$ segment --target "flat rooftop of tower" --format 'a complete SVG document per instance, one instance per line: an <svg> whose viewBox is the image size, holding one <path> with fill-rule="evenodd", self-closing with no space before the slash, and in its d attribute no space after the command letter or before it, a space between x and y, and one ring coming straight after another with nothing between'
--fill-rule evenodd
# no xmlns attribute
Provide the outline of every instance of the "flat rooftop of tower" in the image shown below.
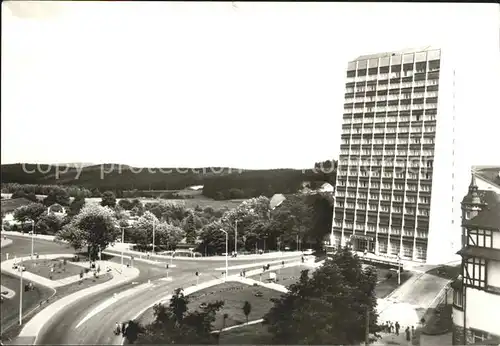
<svg viewBox="0 0 500 346"><path fill-rule="evenodd" d="M362 55L353 60L351 60L351 62L376 58L391 57L389 56L398 55L412 53L428 51L440 49L440 48L433 46L427 46L415 48L409 48L401 50L385 52L365 55Z"/></svg>

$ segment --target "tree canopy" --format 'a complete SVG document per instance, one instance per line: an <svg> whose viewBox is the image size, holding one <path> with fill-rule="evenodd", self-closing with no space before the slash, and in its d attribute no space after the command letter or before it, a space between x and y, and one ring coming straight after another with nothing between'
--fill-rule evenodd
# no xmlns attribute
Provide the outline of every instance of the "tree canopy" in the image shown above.
<svg viewBox="0 0 500 346"><path fill-rule="evenodd" d="M182 293L182 289L177 288L171 298L168 306L159 304L154 307L154 312L155 318L154 322L142 328L137 341L140 344L213 344L217 343L217 338L211 333L213 329L213 323L215 319L216 312L222 308L224 303L221 301L212 302L205 307L195 311L188 311L187 307L189 302L188 298Z"/></svg>
<svg viewBox="0 0 500 346"><path fill-rule="evenodd" d="M114 214L113 210L107 207L103 207L99 205L90 204L83 207L79 213L74 217L68 225L64 226L62 230L57 233L57 239L67 241L76 250L82 249L86 246L88 250L90 259L95 261L99 252L103 250L110 244L114 243L117 238L120 234Z"/></svg>
<svg viewBox="0 0 500 346"><path fill-rule="evenodd" d="M378 331L377 322L375 288L377 279L376 272L372 266L362 270L361 261L349 249L345 248L337 251L331 260L326 260L323 266L316 270L310 278L307 270L302 272L299 282L290 286L289 292L274 300L274 305L264 318L264 323L272 335L275 343L286 344L359 344L365 340L366 314L370 316L369 330L372 335Z"/></svg>
<svg viewBox="0 0 500 346"><path fill-rule="evenodd" d="M100 204L104 207L109 206L107 207L114 208L116 205L116 198L115 194L111 191L107 191L103 193L102 198Z"/></svg>
<svg viewBox="0 0 500 346"><path fill-rule="evenodd" d="M19 207L14 211L14 219L22 223L31 221L38 222L38 221L46 211L46 207L40 203L30 203L30 204Z"/></svg>

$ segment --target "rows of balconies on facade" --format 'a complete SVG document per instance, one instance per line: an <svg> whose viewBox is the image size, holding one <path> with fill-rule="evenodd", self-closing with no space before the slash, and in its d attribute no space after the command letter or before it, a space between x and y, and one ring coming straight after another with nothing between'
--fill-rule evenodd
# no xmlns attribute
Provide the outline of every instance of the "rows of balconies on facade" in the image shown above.
<svg viewBox="0 0 500 346"><path fill-rule="evenodd" d="M412 206L408 207L403 207L400 205L395 205L398 204L394 202L392 206L386 205L380 205L380 206L376 203L370 203L366 200L359 201L355 203L351 202L345 202L341 200L337 200L335 206L337 208L343 208L357 210L361 211L365 210L372 211L379 211L383 213L403 213L410 216L416 215L423 216L429 216L429 206L418 208Z"/></svg>
<svg viewBox="0 0 500 346"><path fill-rule="evenodd" d="M338 171L337 176L341 179L346 179L347 177L351 180L353 179L355 180L359 178L373 178L395 179L408 180L408 181L412 180L416 182L418 180L432 180L432 172L400 172L386 171L382 172L378 171L373 171L365 172L367 171L358 172L353 170L349 171L343 170L342 171ZM373 179L378 180L380 179Z"/></svg>
<svg viewBox="0 0 500 346"><path fill-rule="evenodd" d="M354 124L369 124L373 123L378 124L386 123L392 125L396 125L396 123L403 123L429 121L436 121L436 114L432 113L427 113L424 115L419 115L415 114L411 115L389 116L377 116L355 117L351 115L347 115L343 117L343 125Z"/></svg>
<svg viewBox="0 0 500 346"><path fill-rule="evenodd" d="M388 149L382 150L369 150L371 149L358 150L351 148L351 150L345 149L341 149L340 155L345 156L360 156L358 155L367 156L390 156L388 157L397 156L434 156L434 150L424 149L419 149L417 150L413 149L409 149L408 147L404 147L399 150Z"/></svg>
<svg viewBox="0 0 500 346"><path fill-rule="evenodd" d="M353 107L349 108L344 108L344 114L360 114L364 113L385 112L396 112L405 111L420 110L437 109L438 105L436 101L431 103L421 103L393 105L387 105L375 107L363 107L357 108Z"/></svg>
<svg viewBox="0 0 500 346"><path fill-rule="evenodd" d="M394 94L374 96L370 96L368 95L360 97L349 97L345 99L345 105L356 103L381 102L385 101L408 100L412 100L424 98L434 98L438 97L438 91L430 91L428 92L420 92L410 93L412 92L398 94Z"/></svg>
<svg viewBox="0 0 500 346"><path fill-rule="evenodd" d="M428 182L422 181L418 184L416 179L414 183L396 183L384 182L379 185L381 190L388 190L416 192L430 192L431 188L430 184L431 180L427 181ZM337 180L337 185L340 190L344 190L341 188L361 188L365 189L374 188L376 182L370 182L356 179L352 180L350 179L346 180L339 177ZM386 177L390 180L393 179Z"/></svg>
<svg viewBox="0 0 500 346"><path fill-rule="evenodd" d="M403 71L398 71L381 73L381 72L371 74L369 73L366 75L366 70L362 69L357 71L359 75L360 74L365 73L364 75L352 76L356 71L348 71L348 76L345 83L365 83L371 81L378 81L392 79L408 78L416 76L421 77L419 76L425 77L427 72L427 76L434 77L435 75L439 75L440 70L439 66L430 66L427 70L424 65L415 69L403 69ZM371 71L375 72L374 70Z"/></svg>
<svg viewBox="0 0 500 346"><path fill-rule="evenodd" d="M412 196L394 195L390 193L378 192L374 192L373 190L368 192L364 192L342 191L338 191L335 195L336 199L341 199L345 197L355 199L371 200L378 201L376 200L391 201L395 201L401 203L403 202L413 204L420 204L425 205L429 205L430 201L430 196L419 196L417 200L417 196Z"/></svg>
<svg viewBox="0 0 500 346"><path fill-rule="evenodd" d="M432 168L433 164L430 158L422 155L410 156L406 154L402 155L402 159L395 157L391 157L383 158L383 151L378 149L376 150L372 150L372 154L366 159L354 156L341 155L339 159L338 170L342 171L346 169L356 169L362 172L366 172L368 168L373 168L369 171L380 171L380 168L386 167L389 169L383 169L388 172L393 171L389 168L403 168L408 167L415 171L413 168Z"/></svg>
<svg viewBox="0 0 500 346"><path fill-rule="evenodd" d="M347 139L345 138L341 139L341 147L344 145L358 146L363 145L372 145L376 146L385 145L393 145L391 146L397 145L420 144L429 145L434 144L434 138L425 138L414 137L410 138L379 138Z"/></svg>
<svg viewBox="0 0 500 346"><path fill-rule="evenodd" d="M363 84L358 86L357 84L353 86L348 83L346 85L345 94L371 92L375 91L392 90L397 90L413 88L415 89L428 86L439 86L439 79L428 79L426 80L411 81L407 82L403 81L399 81L387 83L368 85Z"/></svg>
<svg viewBox="0 0 500 346"><path fill-rule="evenodd" d="M385 134L414 133L435 133L437 127L433 126L420 126L416 127L412 126L411 127L406 126L402 127L388 127L370 128L362 127L342 128L342 134Z"/></svg>

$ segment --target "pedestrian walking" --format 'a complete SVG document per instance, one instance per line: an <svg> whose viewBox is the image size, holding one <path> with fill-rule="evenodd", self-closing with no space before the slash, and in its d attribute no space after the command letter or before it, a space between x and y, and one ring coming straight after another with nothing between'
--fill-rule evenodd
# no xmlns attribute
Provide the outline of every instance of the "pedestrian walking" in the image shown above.
<svg viewBox="0 0 500 346"><path fill-rule="evenodd" d="M125 336L126 324L127 323L123 322L121 328L122 337L123 336Z"/></svg>
<svg viewBox="0 0 500 346"><path fill-rule="evenodd" d="M400 327L399 323L396 321L395 326L396 335L399 335Z"/></svg>
<svg viewBox="0 0 500 346"><path fill-rule="evenodd" d="M411 337L414 338L415 332L414 326L411 326Z"/></svg>
<svg viewBox="0 0 500 346"><path fill-rule="evenodd" d="M121 330L120 326L118 322L116 322L115 325L115 335L119 335L121 331Z"/></svg>
<svg viewBox="0 0 500 346"><path fill-rule="evenodd" d="M406 336L406 340L409 341L411 341L410 330L410 329L408 326L405 331Z"/></svg>
<svg viewBox="0 0 500 346"><path fill-rule="evenodd" d="M389 327L389 332L392 333L393 333L394 327L393 323L391 321Z"/></svg>

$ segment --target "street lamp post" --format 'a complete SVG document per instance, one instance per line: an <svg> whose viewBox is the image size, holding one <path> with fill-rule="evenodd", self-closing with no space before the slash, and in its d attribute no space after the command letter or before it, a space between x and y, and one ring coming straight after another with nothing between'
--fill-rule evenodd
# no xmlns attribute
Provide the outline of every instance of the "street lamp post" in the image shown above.
<svg viewBox="0 0 500 346"><path fill-rule="evenodd" d="M155 231L156 223L157 222L153 221L153 236L152 251L154 255L155 252Z"/></svg>
<svg viewBox="0 0 500 346"><path fill-rule="evenodd" d="M237 230L238 224L238 220L236 220L235 223L235 256L237 253L237 242L238 228Z"/></svg>
<svg viewBox="0 0 500 346"><path fill-rule="evenodd" d="M226 263L225 276L225 281L227 281L228 273L228 232L222 229L219 230L223 232L224 232L226 237L226 246L225 244L226 250L225 259Z"/></svg>
<svg viewBox="0 0 500 346"><path fill-rule="evenodd" d="M122 235L121 240L122 245L121 258L121 266L123 269L124 255L124 229L127 228L127 229L131 227L129 226L125 227L123 226L121 227L122 231Z"/></svg>
<svg viewBox="0 0 500 346"><path fill-rule="evenodd" d="M20 268L21 273L20 276L20 288L19 293L20 291L19 298L19 325L22 325L22 318L23 304L22 306L23 300L23 289L24 291L23 284L23 265L22 258L21 256L20 265L21 265Z"/></svg>
<svg viewBox="0 0 500 346"><path fill-rule="evenodd" d="M399 255L397 256L398 266L398 286L400 285L401 281L401 260Z"/></svg>
<svg viewBox="0 0 500 346"><path fill-rule="evenodd" d="M35 223L34 220L31 220L32 225L31 238L31 259L33 259L34 253L34 235L35 231L34 227Z"/></svg>

